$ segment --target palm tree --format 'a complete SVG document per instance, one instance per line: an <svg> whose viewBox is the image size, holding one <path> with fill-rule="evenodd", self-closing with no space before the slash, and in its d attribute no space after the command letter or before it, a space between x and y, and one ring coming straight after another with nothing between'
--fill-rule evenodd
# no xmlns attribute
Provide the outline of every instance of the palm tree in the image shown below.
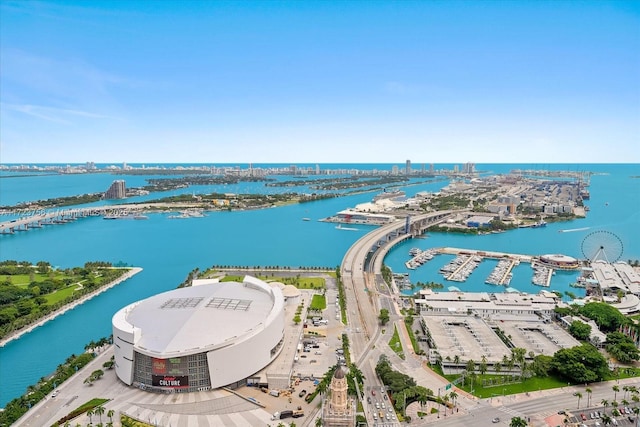
<svg viewBox="0 0 640 427"><path fill-rule="evenodd" d="M527 421L524 419L520 417L513 417L510 422L509 427L527 427Z"/></svg>
<svg viewBox="0 0 640 427"><path fill-rule="evenodd" d="M471 373L475 371L475 361L474 363L473 359L469 359L466 364L466 370Z"/></svg>
<svg viewBox="0 0 640 427"><path fill-rule="evenodd" d="M444 412L446 416L448 406L449 398L450 400L449 395L446 394L441 398L445 407Z"/></svg>
<svg viewBox="0 0 640 427"><path fill-rule="evenodd" d="M610 425L611 423L611 417L605 414L602 414L602 420L604 425Z"/></svg>
<svg viewBox="0 0 640 427"><path fill-rule="evenodd" d="M113 417L115 413L116 412L112 409L110 409L107 413L107 417L109 418L110 422L113 422Z"/></svg>
<svg viewBox="0 0 640 427"><path fill-rule="evenodd" d="M88 411L87 409L86 415L87 413L87 417L88 415L90 419L90 424L92 424L92 417L94 414L94 413L93 409L89 409Z"/></svg>
<svg viewBox="0 0 640 427"><path fill-rule="evenodd" d="M322 427L323 423L322 418L320 417L318 417L315 422L315 427Z"/></svg>
<svg viewBox="0 0 640 427"><path fill-rule="evenodd" d="M105 412L105 408L102 406L98 406L94 409L94 413L99 416L100 423L102 423L101 417Z"/></svg>
<svg viewBox="0 0 640 427"><path fill-rule="evenodd" d="M577 409L579 409L579 407L580 401L583 396L582 397L582 393L578 392L576 392L575 394L574 392L574 397L575 395L578 399Z"/></svg>
<svg viewBox="0 0 640 427"><path fill-rule="evenodd" d="M501 371L502 366L501 363L497 362L494 365L494 370L496 374L499 374Z"/></svg>
<svg viewBox="0 0 640 427"><path fill-rule="evenodd" d="M620 390L619 386L615 385L612 388L612 389L614 392L614 400L616 400L617 396L617 392L621 391Z"/></svg>
<svg viewBox="0 0 640 427"><path fill-rule="evenodd" d="M592 392L592 389L588 387L585 390L585 391L587 394L588 398L587 407L590 407L590 400Z"/></svg>
<svg viewBox="0 0 640 427"><path fill-rule="evenodd" d="M626 385L622 387L623 391L624 391L623 398L624 400L626 397L626 396L630 389L629 386Z"/></svg>
<svg viewBox="0 0 640 427"><path fill-rule="evenodd" d="M613 416L619 415L619 412L617 408L618 406L618 402L614 400L614 401L611 402L612 407L612 411L611 412Z"/></svg>
<svg viewBox="0 0 640 427"><path fill-rule="evenodd" d="M456 400L458 396L458 395L455 391L451 391L449 394L450 397L452 401L454 406L456 405Z"/></svg>
<svg viewBox="0 0 640 427"><path fill-rule="evenodd" d="M609 401L605 399L603 399L602 398L601 403L603 406L604 407L603 412L607 413L606 412L606 409L609 404Z"/></svg>

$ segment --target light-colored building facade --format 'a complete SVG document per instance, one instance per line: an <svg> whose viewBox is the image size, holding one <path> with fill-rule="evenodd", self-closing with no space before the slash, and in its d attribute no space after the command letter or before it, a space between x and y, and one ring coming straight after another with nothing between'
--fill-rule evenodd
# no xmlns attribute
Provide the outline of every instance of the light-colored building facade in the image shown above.
<svg viewBox="0 0 640 427"><path fill-rule="evenodd" d="M118 311L112 318L116 376L126 384L158 392L178 392L203 390L225 386L233 387L243 385L246 379L270 364L282 350L284 339L284 299L281 289L247 275L241 283L233 282L216 283L182 288L156 295L129 305Z"/></svg>
<svg viewBox="0 0 640 427"><path fill-rule="evenodd" d="M335 371L329 388L329 392L323 403L322 414L323 426L330 427L350 427L355 425L355 413L354 402L349 396L345 373L342 367L338 366Z"/></svg>

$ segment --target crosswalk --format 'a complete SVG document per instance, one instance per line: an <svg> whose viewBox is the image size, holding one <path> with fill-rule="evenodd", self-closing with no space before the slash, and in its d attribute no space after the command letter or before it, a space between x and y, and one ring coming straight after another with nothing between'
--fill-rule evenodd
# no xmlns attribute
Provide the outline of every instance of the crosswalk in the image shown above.
<svg viewBox="0 0 640 427"><path fill-rule="evenodd" d="M507 414L513 417L520 417L526 419L528 417L524 414L508 407L500 406L498 410Z"/></svg>

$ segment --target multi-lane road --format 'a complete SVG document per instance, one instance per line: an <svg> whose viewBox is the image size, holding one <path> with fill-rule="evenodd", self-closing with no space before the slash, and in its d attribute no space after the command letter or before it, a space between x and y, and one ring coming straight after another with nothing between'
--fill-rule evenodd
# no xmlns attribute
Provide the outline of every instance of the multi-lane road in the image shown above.
<svg viewBox="0 0 640 427"><path fill-rule="evenodd" d="M374 350L381 332L378 317L381 308L386 308L392 317L398 315L393 295L382 278L381 271L384 256L395 244L412 237L416 230L416 226L422 228L442 222L462 211L442 211L416 216L407 222L397 222L382 226L359 239L345 254L341 267L341 278L344 285L347 303L348 327L350 346L355 363L362 372L366 380L365 389L383 389L383 385L376 376L374 367L381 352ZM382 420L373 418L373 414L378 412L374 406L365 404L365 412L372 425Z"/></svg>

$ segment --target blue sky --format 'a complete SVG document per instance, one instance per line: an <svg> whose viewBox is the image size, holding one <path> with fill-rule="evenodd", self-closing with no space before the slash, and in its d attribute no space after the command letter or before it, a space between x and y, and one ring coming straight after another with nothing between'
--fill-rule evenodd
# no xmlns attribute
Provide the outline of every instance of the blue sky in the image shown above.
<svg viewBox="0 0 640 427"><path fill-rule="evenodd" d="M132 1L50 2L2 0L0 10L0 163L71 162L363 162L401 162L409 158L416 162L640 162L640 1L352 1L229 2L179 1Z"/></svg>

